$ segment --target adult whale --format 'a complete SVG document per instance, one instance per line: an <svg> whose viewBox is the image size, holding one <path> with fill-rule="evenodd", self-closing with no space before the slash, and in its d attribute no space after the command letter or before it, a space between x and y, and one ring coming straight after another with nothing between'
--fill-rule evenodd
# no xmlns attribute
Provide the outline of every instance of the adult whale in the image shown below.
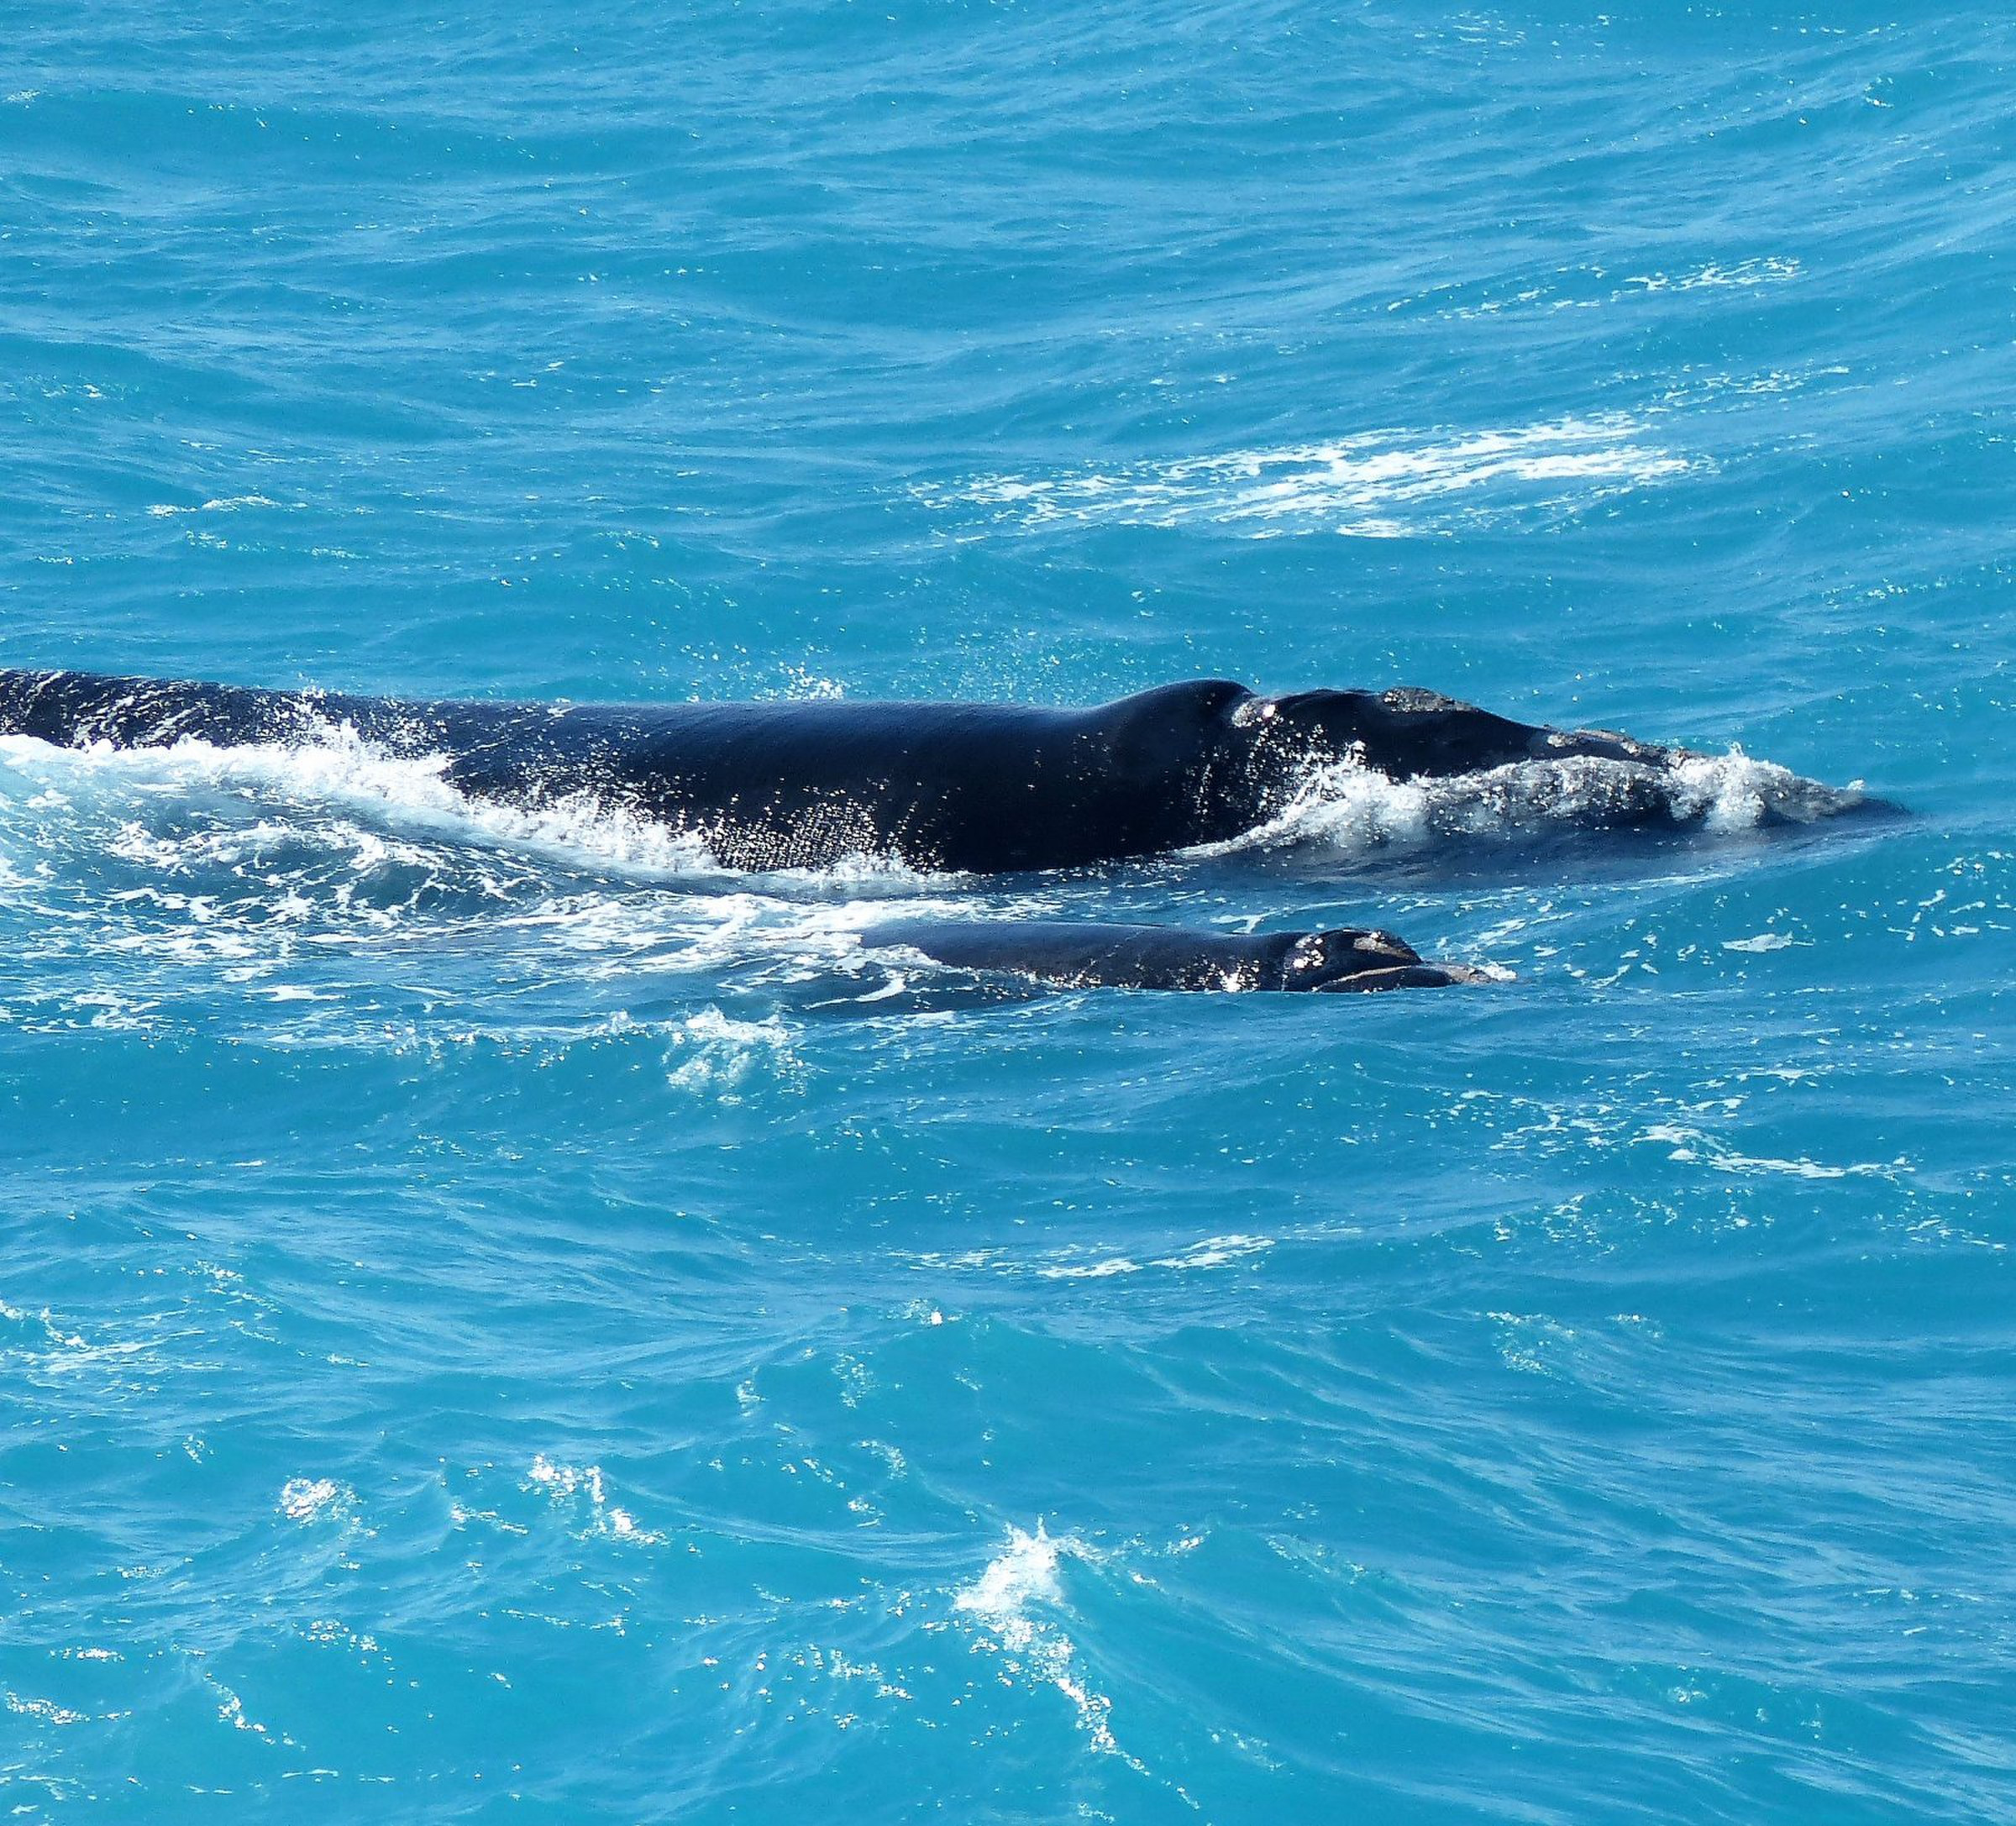
<svg viewBox="0 0 2016 1826"><path fill-rule="evenodd" d="M1185 681L1086 709L939 702L838 701L587 706L383 698L55 671L0 670L0 731L68 746L160 747L191 738L223 746L312 742L344 726L396 757L441 756L447 780L472 797L535 805L585 793L696 836L724 866L750 870L823 867L853 853L892 857L921 869L985 873L1077 868L1230 840L1286 811L1318 766L1350 760L1397 779L1445 778L1524 762L1589 759L1624 764L1604 821L1683 822L1688 815L1657 778L1689 754L1609 732L1529 726L1425 690L1316 690L1265 697L1229 680Z"/></svg>

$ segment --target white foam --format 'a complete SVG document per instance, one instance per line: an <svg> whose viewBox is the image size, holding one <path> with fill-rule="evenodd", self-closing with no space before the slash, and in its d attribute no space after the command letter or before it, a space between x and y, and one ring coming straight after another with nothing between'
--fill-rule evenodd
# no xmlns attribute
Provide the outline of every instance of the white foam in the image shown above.
<svg viewBox="0 0 2016 1826"><path fill-rule="evenodd" d="M1205 522L1257 538L1323 532L1382 538L1440 529L1455 498L1483 496L1503 512L1586 505L1618 492L1670 480L1704 465L1647 442L1643 423L1625 413L1610 413L1454 435L1386 431L1328 442L1249 449L1101 471L979 476L949 488L921 488L919 498L937 509L982 509L993 519L1031 527L1056 522L1174 527Z"/></svg>
<svg viewBox="0 0 2016 1826"><path fill-rule="evenodd" d="M469 800L444 778L445 758L392 758L343 728L302 746L219 747L194 740L158 749L62 748L24 737L0 737L0 894L32 902L51 953L73 946L75 869L52 870L45 858L70 852L88 874L110 858L131 866L127 877L91 889L92 944L176 963L224 963L246 984L315 947L353 947L468 929L540 954L564 947L590 977L719 968L756 960L795 979L866 968L858 934L899 905L913 916L957 910L944 890L955 882L876 858L851 858L830 869L757 875L725 872L696 839L588 795L533 809ZM768 1041L702 1023L677 1038L700 1051L679 1064L677 1083L727 1082L746 1075L748 1047ZM144 1003L97 1010L102 1022L147 1015Z"/></svg>
<svg viewBox="0 0 2016 1826"><path fill-rule="evenodd" d="M533 808L468 798L444 779L449 756L395 757L344 726L325 726L307 742L220 746L190 738L159 748L119 748L103 742L63 749L27 737L0 737L0 760L39 783L70 786L92 774L142 792L162 788L277 794L396 821L401 830L462 842L499 843L575 866L617 867L628 873L679 878L721 872L699 841L584 792Z"/></svg>
<svg viewBox="0 0 2016 1826"><path fill-rule="evenodd" d="M1739 1176L1772 1175L1819 1181L1878 1178L1900 1183L1911 1175L1910 1162L1903 1157L1887 1163L1861 1162L1842 1163L1819 1162L1803 1157L1785 1157L1747 1155L1697 1129L1675 1123L1659 1123L1646 1128L1638 1141L1668 1146L1668 1159L1684 1164L1703 1163L1716 1170Z"/></svg>
<svg viewBox="0 0 2016 1826"><path fill-rule="evenodd" d="M1630 276L1625 282L1630 286L1649 292L1672 290L1687 291L1706 289L1749 289L1797 280L1803 270L1797 258L1773 255L1745 260L1727 266L1713 261L1675 275L1656 273Z"/></svg>
<svg viewBox="0 0 2016 1826"><path fill-rule="evenodd" d="M589 1532L635 1545L661 1545L666 1538L662 1532L640 1526L627 1510L609 1500L603 1474L599 1466L575 1467L557 1461L537 1454L527 1473L526 1488L543 1490L557 1507L564 1508L585 1503L589 1514Z"/></svg>
<svg viewBox="0 0 2016 1826"><path fill-rule="evenodd" d="M1220 1267L1265 1253L1276 1246L1276 1238L1233 1233L1205 1238L1184 1248L1142 1262L1124 1256L1100 1257L1090 1261L1064 1261L1037 1267L1032 1271L1037 1278L1065 1280L1105 1278L1140 1272L1149 1267L1181 1272Z"/></svg>
<svg viewBox="0 0 2016 1826"><path fill-rule="evenodd" d="M88 1722L88 1715L44 1697L23 1696L9 1689L1 1695L9 1710L19 1715L34 1718L55 1725L69 1726Z"/></svg>
<svg viewBox="0 0 2016 1826"><path fill-rule="evenodd" d="M1746 290L1796 281L1803 275L1800 262L1788 256L1767 255L1725 264L1713 261L1672 273L1656 270L1630 275L1617 282L1604 268L1591 266L1562 267L1551 275L1521 285L1517 291L1498 292L1468 302L1441 305L1435 314L1453 321L1478 321L1519 312L1551 313L1609 308L1654 294L1717 290ZM1388 308L1396 310L1434 301L1468 288L1441 287L1397 302Z"/></svg>
<svg viewBox="0 0 2016 1826"><path fill-rule="evenodd" d="M239 496L208 499L194 506L160 504L150 505L146 511L151 517L165 518L193 513L234 512L247 509L271 508L284 505L266 496L255 493ZM296 503L298 507L306 504Z"/></svg>
<svg viewBox="0 0 2016 1826"><path fill-rule="evenodd" d="M680 1021L673 1036L673 1064L667 1082L675 1089L731 1097L748 1079L759 1074L773 1080L791 1074L796 1065L790 1032L776 1015L753 1022L735 1020L711 1005Z"/></svg>
<svg viewBox="0 0 2016 1826"><path fill-rule="evenodd" d="M1551 1377L1562 1374L1555 1361L1572 1351L1577 1335L1573 1329L1546 1315L1494 1311L1486 1314L1499 1326L1499 1354L1508 1367L1521 1372Z"/></svg>
<svg viewBox="0 0 2016 1826"><path fill-rule="evenodd" d="M1312 769L1294 801L1281 815L1225 843L1198 847L1199 856L1292 847L1351 853L1451 837L1632 822L1651 811L1714 831L1748 830L1773 820L1804 823L1839 811L1861 797L1855 790L1839 791L1733 749L1725 755L1684 757L1668 767L1592 757L1528 760L1466 775L1399 781L1352 761Z"/></svg>
<svg viewBox="0 0 2016 1826"><path fill-rule="evenodd" d="M1048 1279L1097 1279L1142 1272L1142 1264L1127 1257L1108 1257L1089 1262L1063 1262L1038 1267L1034 1272L1038 1278Z"/></svg>
<svg viewBox="0 0 2016 1826"><path fill-rule="evenodd" d="M1236 1234L1207 1237L1175 1253L1156 1259L1156 1266L1182 1271L1215 1267L1268 1252L1275 1246L1275 1239L1257 1236Z"/></svg>
<svg viewBox="0 0 2016 1826"><path fill-rule="evenodd" d="M1142 1765L1121 1750L1110 1728L1110 1699L1090 1688L1080 1670L1075 1646L1056 1620L1040 1613L1065 1608L1058 1564L1063 1557L1095 1560L1095 1553L1074 1535L1050 1536L1040 1519L1033 1534L1011 1527L1006 1545L973 1582L956 1593L954 1608L976 1619L1013 1670L1025 1670L1061 1692L1073 1704L1081 1729L1095 1750L1120 1757L1138 1770Z"/></svg>
<svg viewBox="0 0 2016 1826"><path fill-rule="evenodd" d="M277 1507L287 1519L304 1525L320 1521L348 1519L354 1508L355 1493L348 1484L326 1478L294 1478L284 1485L279 1494Z"/></svg>
<svg viewBox="0 0 2016 1826"><path fill-rule="evenodd" d="M957 1593L955 1608L979 1616L1018 1642L1026 1640L1032 1627L1026 1612L1031 1602L1060 1603L1063 1597L1057 1571L1061 1544L1049 1535L1040 1519L1033 1534L1011 1527L1006 1548L989 1563L979 1578Z"/></svg>
<svg viewBox="0 0 2016 1826"><path fill-rule="evenodd" d="M478 943L513 980L537 984L556 972L599 984L638 983L662 1004L668 973L719 978L758 971L771 984L855 976L870 990L886 984L886 963L860 947L863 931L894 916L955 917L966 909L953 881L868 861L788 875L727 874L688 840L627 813L590 803L530 810L470 802L443 777L441 761L389 758L344 731L304 748L59 748L28 737L0 737L0 896L26 916L36 958L69 964L114 952L157 971L109 985L97 971L0 1015L55 1026L154 1025L185 970L202 966L272 1010L291 1003L303 1020L264 1031L283 1044L344 1044L346 987L360 968L375 979L403 946ZM586 1031L664 1035L674 1084L720 1095L797 1069L783 1023L738 1021L732 1005L633 1014L603 992ZM552 1018L535 1000L522 1004L535 1034ZM1054 902L1026 896L997 905L1054 910Z"/></svg>

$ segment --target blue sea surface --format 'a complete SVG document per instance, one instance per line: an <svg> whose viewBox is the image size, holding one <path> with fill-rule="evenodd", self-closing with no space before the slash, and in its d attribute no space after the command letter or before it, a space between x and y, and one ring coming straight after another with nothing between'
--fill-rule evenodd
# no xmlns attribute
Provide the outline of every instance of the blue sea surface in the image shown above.
<svg viewBox="0 0 2016 1826"><path fill-rule="evenodd" d="M1697 829L1589 832L1529 804L1360 783L1232 852L1005 883L864 863L819 875L733 876L608 805L486 808L365 745L122 753L0 742L0 1807L27 1820L1521 1823L1993 1822L2016 1815L2016 820L2009 754L2016 688L2016 29L1997 8L972 3L136 5L14 8L0 56L0 662L345 690L573 700L913 696L1088 704L1179 678L1438 689L1531 721L1617 727L1714 756ZM864 963L861 928L916 910L1284 927L1374 923L1505 981L1368 998L990 990ZM1774 829L1758 813L1766 763L1899 802L1908 817Z"/></svg>

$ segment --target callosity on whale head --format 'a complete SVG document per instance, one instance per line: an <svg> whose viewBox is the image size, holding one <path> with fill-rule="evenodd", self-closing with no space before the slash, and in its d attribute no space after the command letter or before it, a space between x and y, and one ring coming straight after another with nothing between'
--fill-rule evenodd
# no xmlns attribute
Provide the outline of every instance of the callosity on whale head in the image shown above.
<svg viewBox="0 0 2016 1826"><path fill-rule="evenodd" d="M1283 961L1279 988L1284 990L1329 993L1482 983L1492 980L1488 973L1470 966L1424 960L1414 948L1391 934L1381 931L1345 928L1311 931L1298 938Z"/></svg>

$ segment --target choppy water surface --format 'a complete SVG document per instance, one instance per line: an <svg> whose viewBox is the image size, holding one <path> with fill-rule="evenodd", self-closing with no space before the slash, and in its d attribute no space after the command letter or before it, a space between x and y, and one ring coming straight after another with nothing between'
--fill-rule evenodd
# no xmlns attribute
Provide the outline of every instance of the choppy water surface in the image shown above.
<svg viewBox="0 0 2016 1826"><path fill-rule="evenodd" d="M535 817L464 805L429 769L359 748L113 755L0 741L1 1365L0 1797L24 1818L848 1819L1857 1822L2006 1818L2016 1631L2011 812L2010 29L1986 9L1557 12L1155 5L228 10L86 6L14 19L0 71L0 661L404 693L585 699L898 695L1087 702L1178 677L1441 688L1537 721L1602 722L1704 749L1705 826L1679 837L1578 831L1532 790L1339 790L1231 852L1067 879L973 883L879 868L750 879L594 805ZM1274 925L1373 923L1514 977L1489 989L1364 999L993 994L863 959L862 927L917 909ZM1903 802L1908 821L1769 829L1764 761Z"/></svg>

